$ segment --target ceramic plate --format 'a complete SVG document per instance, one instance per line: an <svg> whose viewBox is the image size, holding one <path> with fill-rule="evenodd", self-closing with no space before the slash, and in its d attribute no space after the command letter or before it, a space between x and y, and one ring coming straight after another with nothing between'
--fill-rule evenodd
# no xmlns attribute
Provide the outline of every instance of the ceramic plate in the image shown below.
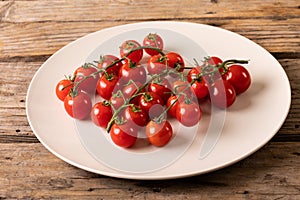
<svg viewBox="0 0 300 200"><path fill-rule="evenodd" d="M115 177L133 179L167 179L185 177L210 172L232 164L248 156L259 149L273 137L282 125L288 113L291 99L289 81L282 67L274 57L263 48L251 41L235 33L215 27L200 24L180 22L144 22L119 26L101 30L83 37L65 46L48 59L40 68L32 79L27 95L26 108L28 120L33 131L38 139L49 151L70 164L85 170L104 175ZM55 86L66 74L70 74L79 66L86 62L91 62L101 55L108 54L118 55L118 48L123 40L134 39L140 41L149 32L156 32L163 37L166 49L180 53L187 63L193 63L194 58L201 61L206 55L215 55L225 59L235 58L251 60L246 67L250 72L252 79L251 87L244 93L238 96L235 104L225 111L210 109L210 114L204 113L203 117L198 126L190 128L183 127L174 122L174 137L165 148L157 148L147 145L130 149L121 149L112 144L105 132L92 124L90 120L76 121L72 119L65 113L62 102L55 97Z"/></svg>

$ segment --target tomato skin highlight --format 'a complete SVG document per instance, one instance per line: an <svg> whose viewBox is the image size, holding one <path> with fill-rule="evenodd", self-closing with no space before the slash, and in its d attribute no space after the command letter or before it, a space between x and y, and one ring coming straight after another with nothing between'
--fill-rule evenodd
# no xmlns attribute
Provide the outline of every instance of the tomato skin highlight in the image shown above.
<svg viewBox="0 0 300 200"><path fill-rule="evenodd" d="M130 128L130 126L126 123L122 124L113 124L111 128L109 133L112 140L116 145L125 148L129 148L133 146L135 144L137 137L136 138L137 133L134 129Z"/></svg>
<svg viewBox="0 0 300 200"><path fill-rule="evenodd" d="M62 79L64 80L59 81L57 85L56 86L56 95L61 101L65 101L64 100L68 94L69 94L71 89L73 86L74 85L72 81L67 79Z"/></svg>
<svg viewBox="0 0 300 200"><path fill-rule="evenodd" d="M146 129L146 135L149 142L153 145L158 147L162 147L169 143L173 135L173 130L171 124L168 122L170 121L164 120L166 121L159 122L151 121L147 124Z"/></svg>
<svg viewBox="0 0 300 200"><path fill-rule="evenodd" d="M114 74L108 74L110 75L103 74L105 75L101 76L97 83L96 88L97 93L103 98L107 100L109 100L110 99L112 95L116 85L119 79L119 77L118 76Z"/></svg>
<svg viewBox="0 0 300 200"><path fill-rule="evenodd" d="M170 84L168 80L164 78L164 79L159 82L151 82L148 86L148 91L156 94L161 97L162 101L163 99L163 101L165 105L168 99L171 95L172 93Z"/></svg>
<svg viewBox="0 0 300 200"><path fill-rule="evenodd" d="M185 65L183 58L178 53L174 52L170 52L165 55L166 59L167 59L168 67L175 69L179 72L183 72Z"/></svg>
<svg viewBox="0 0 300 200"><path fill-rule="evenodd" d="M205 82L203 79L199 81L197 79L191 86L191 88L195 95L198 99L202 99L206 97L207 96L209 92Z"/></svg>
<svg viewBox="0 0 300 200"><path fill-rule="evenodd" d="M188 103L184 101L180 103L179 103L176 110L176 117L179 122L183 125L187 127L195 126L200 121L202 114L201 108L200 107L197 103L193 102L190 102Z"/></svg>
<svg viewBox="0 0 300 200"><path fill-rule="evenodd" d="M209 87L210 96L212 104L222 109L224 109L232 105L234 102L236 98L236 93L233 86L227 81L225 80L220 79L216 81Z"/></svg>
<svg viewBox="0 0 300 200"><path fill-rule="evenodd" d="M116 110L120 108L125 102L123 98L120 96L115 96L113 95L110 99L111 104L114 109Z"/></svg>
<svg viewBox="0 0 300 200"><path fill-rule="evenodd" d="M223 61L218 57L216 56L210 56L206 62L211 65L215 65L222 64Z"/></svg>
<svg viewBox="0 0 300 200"><path fill-rule="evenodd" d="M153 34L152 33L148 34L144 39L143 42L143 46L148 46L160 49L161 50L163 50L163 41L161 37L157 34ZM155 50L147 48L146 47L145 52L151 56L159 54L159 52Z"/></svg>
<svg viewBox="0 0 300 200"><path fill-rule="evenodd" d="M143 127L147 124L149 120L148 115L145 111L136 106L130 106L125 109L124 116L125 120L130 120L138 126Z"/></svg>
<svg viewBox="0 0 300 200"><path fill-rule="evenodd" d="M82 120L87 118L90 114L92 107L92 103L90 98L88 94L82 92L78 92L78 94L74 97L73 97L69 95L64 99L64 106L66 111L69 115L75 119L77 119Z"/></svg>
<svg viewBox="0 0 300 200"><path fill-rule="evenodd" d="M97 74L92 77L90 77L79 83L78 87L78 91L83 91L89 93L95 93L96 89L96 85L99 78L99 74ZM96 68L92 67L87 67L83 66L78 68L77 68L74 74L76 75L74 82L75 83L79 82L84 79L85 76L88 76L96 72L97 70Z"/></svg>
<svg viewBox="0 0 300 200"><path fill-rule="evenodd" d="M103 55L105 56L101 56L99 61L98 62L98 68L100 69L104 69L106 68L114 62L118 61L119 59L119 58L113 55ZM119 62L115 64L114 65L107 69L106 70L107 73L109 74L113 73L117 75L118 75L120 69L123 64L122 62Z"/></svg>
<svg viewBox="0 0 300 200"><path fill-rule="evenodd" d="M177 101L177 96L173 95L172 97L171 95L167 101L166 106L167 108L171 107L170 108L168 111L168 112L172 117L176 117L176 111L179 101L178 99ZM173 105L172 106L172 107L169 106Z"/></svg>
<svg viewBox="0 0 300 200"><path fill-rule="evenodd" d="M157 55L155 55L150 58L147 63L147 69L148 73L152 75L155 74L159 74L161 73L168 68L167 64L167 60L166 57L163 56L159 54Z"/></svg>
<svg viewBox="0 0 300 200"><path fill-rule="evenodd" d="M147 78L147 74L145 69L143 66L131 64L132 63L125 62L127 63L123 64L121 68L120 67L119 76L121 81L125 83L127 83L131 80L135 82L145 83Z"/></svg>
<svg viewBox="0 0 300 200"><path fill-rule="evenodd" d="M195 67L189 71L187 75L187 81L190 82L194 79L198 77L198 76L201 72L201 67Z"/></svg>
<svg viewBox="0 0 300 200"><path fill-rule="evenodd" d="M91 118L94 124L98 126L106 129L107 126L112 117L113 113L111 106L107 103L102 102L98 102L92 107L91 114Z"/></svg>
<svg viewBox="0 0 300 200"><path fill-rule="evenodd" d="M137 48L141 46L137 41L133 40L128 40L123 42L120 48L120 55L121 57L125 57L130 51ZM136 50L129 54L127 58L131 60L131 62L138 64L142 58L143 56L143 49L138 49L140 50Z"/></svg>
<svg viewBox="0 0 300 200"><path fill-rule="evenodd" d="M227 73L224 74L223 79L227 80L234 88L235 90L237 95L242 93L246 91L250 86L251 82L251 77L247 69L240 65L231 65L228 70Z"/></svg>
<svg viewBox="0 0 300 200"><path fill-rule="evenodd" d="M138 90L142 85L140 82L136 82L134 83L130 83L130 84L125 86L122 91L125 99L127 102L130 98L131 99L130 103L137 105L138 105L139 102L139 98L141 97L138 96L132 99L131 100L132 96L136 94ZM141 93L145 91L145 89L143 89L139 92Z"/></svg>
<svg viewBox="0 0 300 200"><path fill-rule="evenodd" d="M139 100L139 105L141 109L148 113L150 119L152 119L159 116L164 110L163 106L164 106L163 100L156 94L152 92L147 92L141 96Z"/></svg>

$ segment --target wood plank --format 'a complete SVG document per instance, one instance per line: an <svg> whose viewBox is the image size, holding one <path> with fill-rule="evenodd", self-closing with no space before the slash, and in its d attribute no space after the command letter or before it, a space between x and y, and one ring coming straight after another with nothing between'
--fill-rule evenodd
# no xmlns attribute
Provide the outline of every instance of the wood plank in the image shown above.
<svg viewBox="0 0 300 200"><path fill-rule="evenodd" d="M261 18L282 19L299 17L299 1L295 0L276 0L278 1L268 0L263 1L257 0L247 1L247 4L237 3L237 0L217 1L213 1L183 0L179 1L167 0L163 1L155 0L142 1L136 0L120 0L116 1L94 0L87 2L83 0L70 1L64 0L54 0L50 2L45 1L12 1L11 5L3 11L2 21L9 22L24 22L47 21L113 21L133 21L138 20L142 21L146 20L187 19L212 18Z"/></svg>
<svg viewBox="0 0 300 200"><path fill-rule="evenodd" d="M62 47L72 41L89 33L105 28L127 23L131 22L125 22L64 22L58 23L54 22L32 23L0 23L0 60L4 61L10 58L29 57L32 59L37 58L40 56L49 56ZM292 19L275 21L268 19L260 20L258 24L257 21L252 19L238 20L195 20L192 22L210 24L236 32L252 40L265 48L272 53L276 54L280 54L284 53L284 57L280 58L291 58L300 57L300 39L299 35L300 31L300 18L296 19Z"/></svg>
<svg viewBox="0 0 300 200"><path fill-rule="evenodd" d="M155 181L126 180L111 178L87 172L73 167L65 163L51 154L40 144L0 144L1 151L0 156L0 162L1 166L0 171L0 199L16 199L41 199L83 199L90 198L113 199L175 199L186 199L213 198L232 199L300 199L300 178L300 162L299 155L300 143L270 143L248 158L224 169L208 174L177 180Z"/></svg>

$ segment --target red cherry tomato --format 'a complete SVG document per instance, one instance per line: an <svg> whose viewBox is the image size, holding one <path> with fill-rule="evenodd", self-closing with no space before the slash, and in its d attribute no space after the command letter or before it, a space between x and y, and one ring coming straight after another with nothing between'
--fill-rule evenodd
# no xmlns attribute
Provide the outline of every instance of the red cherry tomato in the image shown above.
<svg viewBox="0 0 300 200"><path fill-rule="evenodd" d="M123 42L120 48L120 55L122 58L126 56L129 52L141 46L137 41L133 40L128 40L124 42ZM138 64L141 59L142 59L143 55L143 49L138 49L140 50L136 50L129 54L127 57L128 58L132 61L131 62Z"/></svg>
<svg viewBox="0 0 300 200"><path fill-rule="evenodd" d="M183 59L178 53L172 52L170 52L165 55L165 56L167 60L168 64L168 67L175 69L180 72L182 72L184 70L185 64Z"/></svg>
<svg viewBox="0 0 300 200"><path fill-rule="evenodd" d="M201 72L201 67L195 67L189 71L187 75L187 81L190 82L194 79L198 77L198 76Z"/></svg>
<svg viewBox="0 0 300 200"><path fill-rule="evenodd" d="M100 127L105 128L106 128L109 122L110 121L113 114L112 108L108 102L104 101L105 102L99 102L95 104L92 108L91 113L91 118L94 124Z"/></svg>
<svg viewBox="0 0 300 200"><path fill-rule="evenodd" d="M121 81L125 83L128 83L129 80L142 83L142 84L146 82L147 75L146 72L145 68L143 66L139 66L131 63L126 62L120 69L119 74Z"/></svg>
<svg viewBox="0 0 300 200"><path fill-rule="evenodd" d="M139 82L137 82L133 83L133 82L129 84L124 87L122 91L123 91L123 93L125 100L127 100L131 98L131 97L137 93L137 90L143 85ZM129 102L135 104L137 105L139 100L139 96L138 96L134 98ZM139 92L143 92L146 90L144 89L143 89Z"/></svg>
<svg viewBox="0 0 300 200"><path fill-rule="evenodd" d="M107 67L113 63L119 60L119 58L113 55L103 55L105 56L101 56L99 61L98 62L98 68L101 69L105 69L107 70L105 71L109 74L113 73L117 75L118 75L120 69L123 64L122 62L119 62L110 67L111 68L106 69Z"/></svg>
<svg viewBox="0 0 300 200"><path fill-rule="evenodd" d="M146 133L148 141L153 145L159 147L165 146L171 139L173 135L173 130L171 125L167 120L160 122L151 121L147 124L146 129Z"/></svg>
<svg viewBox="0 0 300 200"><path fill-rule="evenodd" d="M148 114L138 106L130 106L125 109L124 116L125 120L130 120L138 126L142 127L147 125L145 124L147 124L149 120L148 118Z"/></svg>
<svg viewBox="0 0 300 200"><path fill-rule="evenodd" d="M225 80L220 79L216 81L210 86L209 85L209 90L210 94L211 102L216 106L223 109L228 107L232 105L234 102L236 98L236 93L233 86L227 81Z"/></svg>
<svg viewBox="0 0 300 200"><path fill-rule="evenodd" d="M112 95L112 97L110 99L111 104L114 109L116 110L118 109L125 103L123 98L120 96L116 95Z"/></svg>
<svg viewBox="0 0 300 200"><path fill-rule="evenodd" d="M65 99L64 100L64 107L67 113L72 117L76 119L83 119L87 118L90 114L92 107L91 99L90 98L88 94L82 92L78 92L76 96L72 97L71 95L67 95Z"/></svg>
<svg viewBox="0 0 300 200"><path fill-rule="evenodd" d="M179 122L183 125L189 127L196 125L199 121L202 115L202 112L198 104L194 102L189 102L183 101L177 105L176 113L176 117Z"/></svg>
<svg viewBox="0 0 300 200"><path fill-rule="evenodd" d="M167 69L167 61L166 57L163 56L159 54L157 55L155 55L150 58L147 63L147 69L148 73L152 75L153 74L160 74L165 70Z"/></svg>
<svg viewBox="0 0 300 200"><path fill-rule="evenodd" d="M97 71L97 69L93 67L86 65L85 64L84 66L77 68L75 72L76 76L74 83L76 83L81 81L83 82L79 83L78 90L80 91L84 91L88 93L94 93L96 90L96 85L99 78L99 74L97 74L94 76L88 78L83 81L82 81L86 75L87 76L88 76Z"/></svg>
<svg viewBox="0 0 300 200"><path fill-rule="evenodd" d="M135 143L137 138L136 135L137 135L136 130L130 127L130 125L125 122L124 124L113 124L110 130L110 136L112 140L116 145L121 147L126 148L132 147Z"/></svg>
<svg viewBox="0 0 300 200"><path fill-rule="evenodd" d="M213 56L209 57L208 57L201 69L203 73L209 73L215 71L217 72L207 75L203 76L203 78L207 84L211 84L215 81L222 78L222 76L224 69L222 68L216 69L220 63L221 65L223 61L220 58Z"/></svg>
<svg viewBox="0 0 300 200"><path fill-rule="evenodd" d="M210 56L207 61L207 63L211 65L215 65L222 64L223 61L218 57L214 56Z"/></svg>
<svg viewBox="0 0 300 200"><path fill-rule="evenodd" d="M69 93L74 84L73 83L72 81L67 79L62 79L64 80L59 81L57 85L56 86L56 96L62 101L64 101L65 98Z"/></svg>
<svg viewBox="0 0 300 200"><path fill-rule="evenodd" d="M239 94L245 92L249 87L251 83L251 78L249 73L247 69L240 65L231 65L228 70L227 73L224 74L223 78L229 82L234 88L236 92L236 94Z"/></svg>
<svg viewBox="0 0 300 200"><path fill-rule="evenodd" d="M164 103L165 104L172 93L170 84L168 80L164 78L165 79L163 79L159 81L151 82L148 86L148 91L151 92L155 93L159 96L160 96Z"/></svg>
<svg viewBox="0 0 300 200"><path fill-rule="evenodd" d="M143 42L143 46L148 46L160 49L161 50L163 50L163 42L162 38L157 34L153 34L152 33L148 34L144 39ZM147 48L146 47L145 52L148 54L152 56L155 55L159 54L159 52L155 50Z"/></svg>
<svg viewBox="0 0 300 200"><path fill-rule="evenodd" d="M169 108L168 112L172 117L176 117L176 112L179 101L178 99L177 101L177 96L173 95L174 96L170 96L166 104L166 107Z"/></svg>
<svg viewBox="0 0 300 200"><path fill-rule="evenodd" d="M107 100L109 100L110 99L112 95L116 85L119 79L117 75L113 74L103 74L105 75L101 76L97 83L96 88L98 94L103 98Z"/></svg>
<svg viewBox="0 0 300 200"><path fill-rule="evenodd" d="M203 79L200 79L200 81L196 80L191 86L192 89L195 95L198 99L201 99L207 96L209 92L205 82Z"/></svg>
<svg viewBox="0 0 300 200"><path fill-rule="evenodd" d="M164 110L163 106L164 104L162 99L156 94L152 92L147 92L141 96L139 100L139 104L141 109L148 113L150 119L152 119L159 116L163 111Z"/></svg>
<svg viewBox="0 0 300 200"><path fill-rule="evenodd" d="M186 81L181 80L177 80L175 81L174 81L172 85L172 89L174 94L183 94L189 97L191 96L192 92L190 85L190 83Z"/></svg>

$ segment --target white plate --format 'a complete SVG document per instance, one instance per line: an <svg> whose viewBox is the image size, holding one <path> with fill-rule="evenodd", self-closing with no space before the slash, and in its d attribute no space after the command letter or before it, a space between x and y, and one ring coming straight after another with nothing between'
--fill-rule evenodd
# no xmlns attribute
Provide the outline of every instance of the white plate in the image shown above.
<svg viewBox="0 0 300 200"><path fill-rule="evenodd" d="M291 99L289 81L281 65L263 48L251 41L237 34L218 28L199 24L180 22L144 22L105 29L85 36L69 44L57 52L44 63L33 78L28 90L26 104L26 109L28 120L33 131L42 144L51 152L63 160L75 166L92 172L114 177L136 179L164 179L184 177L205 173L230 165L248 156L266 144L276 133L284 121L288 113ZM204 116L197 131L192 131L196 137L181 150L177 157L162 166L154 166L142 171L134 171L133 166L142 166L138 157L131 160L125 160L113 166L97 156L102 153L107 154L107 149L101 146L96 147L90 144L91 140L97 144L94 136L88 137L82 137L83 132L77 130L83 127L66 115L62 103L55 97L55 87L58 81L62 79L63 75L72 73L76 68L95 55L95 50L102 50L99 54L115 53L111 48L103 49L108 40L112 42L112 38L121 38L132 39L151 29L158 31L162 34L169 33L164 36L169 43L168 47L179 52L183 49L185 58L193 59L194 55L190 55L195 49L204 50L209 55L216 55L225 59L229 58L250 59L250 64L246 66L252 77L252 84L248 91L238 97L236 102L227 111L222 125L220 135L213 135L207 134L210 124L204 122L211 122L218 114L212 116L208 115ZM149 149L145 152L141 152L137 149L131 150L119 150L127 155L142 155L146 157L157 151L162 152L161 149ZM166 146L165 151L158 156L156 160L163 160L168 153ZM182 37L186 41L169 39L175 36ZM121 163L131 163L128 169L123 168ZM203 149L207 143L210 147L203 155ZM177 134L189 131L177 129ZM115 154L110 152L112 158ZM199 55L203 56L203 50Z"/></svg>

